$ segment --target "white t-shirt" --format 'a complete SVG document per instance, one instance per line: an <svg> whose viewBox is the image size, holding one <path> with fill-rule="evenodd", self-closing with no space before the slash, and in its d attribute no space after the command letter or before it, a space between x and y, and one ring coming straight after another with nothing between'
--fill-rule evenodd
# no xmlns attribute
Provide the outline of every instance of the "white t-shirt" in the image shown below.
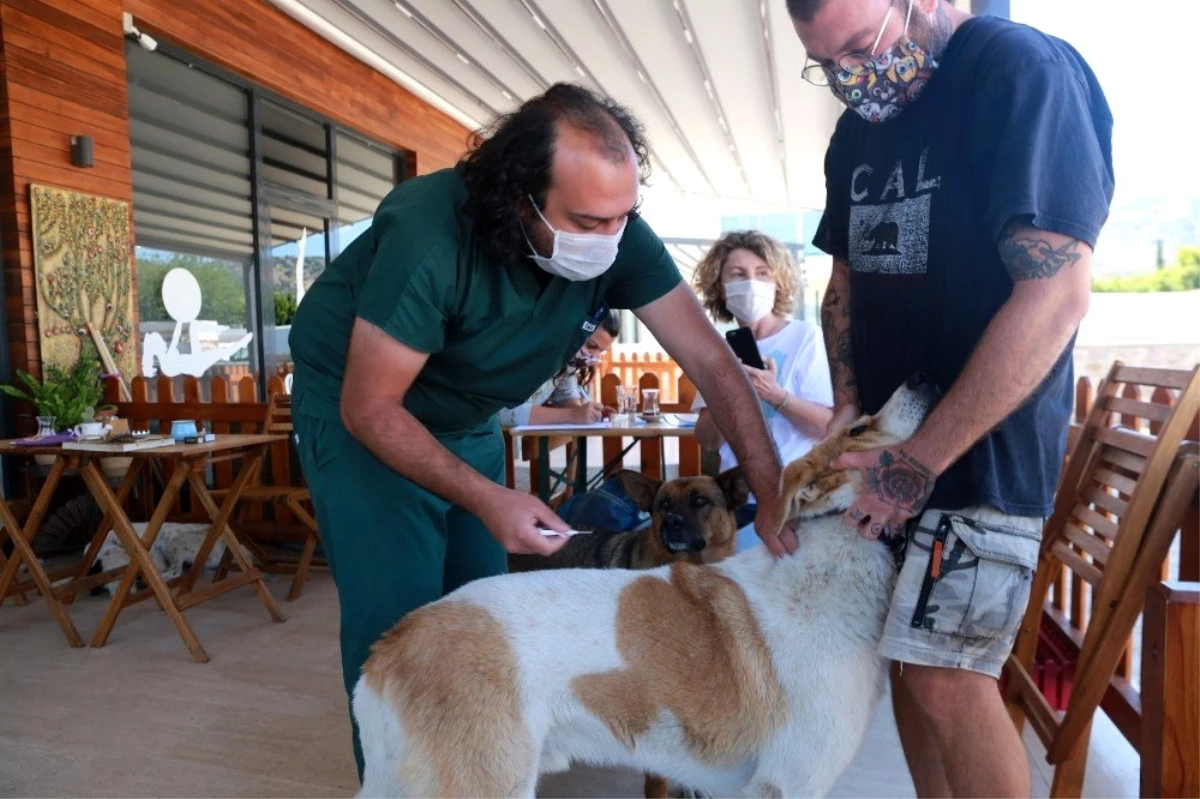
<svg viewBox="0 0 1200 799"><path fill-rule="evenodd" d="M777 366L777 382L795 397L828 407L833 406L833 394L827 357L820 328L810 323L792 319L780 331L757 342L763 360L773 358ZM779 411L760 400L763 413L784 465L805 455L819 440L808 436ZM734 467L738 461L727 441L719 450L721 471ZM692 407L693 412L706 407L706 403L698 393Z"/></svg>

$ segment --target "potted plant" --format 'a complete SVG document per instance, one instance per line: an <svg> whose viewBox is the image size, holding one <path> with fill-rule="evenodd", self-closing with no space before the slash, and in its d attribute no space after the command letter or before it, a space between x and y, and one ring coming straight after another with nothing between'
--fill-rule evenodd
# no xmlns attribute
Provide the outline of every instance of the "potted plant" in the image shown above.
<svg viewBox="0 0 1200 799"><path fill-rule="evenodd" d="M94 420L97 413L113 410L113 406L100 406L104 391L98 362L82 356L67 370L53 364L47 364L44 369L44 378L39 380L27 372L18 370L17 374L28 390L23 390L11 385L0 385L0 391L9 396L30 402L37 410L40 433L66 431L83 422ZM52 462L54 456L37 456L38 463Z"/></svg>

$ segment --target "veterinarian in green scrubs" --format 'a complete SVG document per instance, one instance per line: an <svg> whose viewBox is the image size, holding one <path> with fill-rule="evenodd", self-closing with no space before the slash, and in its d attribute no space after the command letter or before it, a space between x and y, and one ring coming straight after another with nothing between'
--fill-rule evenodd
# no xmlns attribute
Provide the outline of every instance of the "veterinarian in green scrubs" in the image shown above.
<svg viewBox="0 0 1200 799"><path fill-rule="evenodd" d="M293 407L296 440L341 606L341 649L346 690L351 693L372 644L405 614L474 579L504 573L507 552L550 553L566 540L546 537L537 528L567 529L535 496L503 488L504 448L496 413L519 404L567 362L610 308L632 308L710 399L710 409L732 444L761 505L758 522L768 546L781 553L795 544L778 538L780 465L748 380L686 286L658 237L634 212L647 152L638 124L620 107L576 86L559 84L502 120L456 167L404 182L381 203L370 227L334 260L306 294L294 321L290 341L295 367ZM362 758L355 730L355 751L361 776Z"/></svg>

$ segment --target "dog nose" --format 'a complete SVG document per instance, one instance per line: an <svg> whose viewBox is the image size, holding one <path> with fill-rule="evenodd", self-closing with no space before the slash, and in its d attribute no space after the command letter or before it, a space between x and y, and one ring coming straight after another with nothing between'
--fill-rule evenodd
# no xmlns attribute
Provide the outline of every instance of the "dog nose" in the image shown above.
<svg viewBox="0 0 1200 799"><path fill-rule="evenodd" d="M933 382L928 376L921 372L917 372L909 376L909 377L906 381L906 387L911 390L928 386Z"/></svg>
<svg viewBox="0 0 1200 799"><path fill-rule="evenodd" d="M680 532L684 527L684 520L682 516L678 514L668 514L664 520L664 529L668 532Z"/></svg>

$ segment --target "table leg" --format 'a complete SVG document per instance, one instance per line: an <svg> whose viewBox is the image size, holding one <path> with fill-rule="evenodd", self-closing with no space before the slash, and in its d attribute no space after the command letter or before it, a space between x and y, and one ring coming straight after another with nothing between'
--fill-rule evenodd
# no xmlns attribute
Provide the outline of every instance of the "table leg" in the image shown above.
<svg viewBox="0 0 1200 799"><path fill-rule="evenodd" d="M82 477L98 503L113 520L114 528L131 561L125 570L118 588L92 641L92 647L104 647L137 577L140 572L162 608L172 620L193 657L200 662L207 662L209 658L184 617L170 590L150 559L149 552L190 471L190 465L183 462L178 463L151 518L143 538L139 537L94 461L87 461L81 470Z"/></svg>
<svg viewBox="0 0 1200 799"><path fill-rule="evenodd" d="M91 540L74 578L69 584L60 588L64 603L71 604L81 589L77 586L79 582L85 580L89 571L106 539L108 533L113 527L113 520L106 512ZM116 495L117 504L123 508L142 471L143 460L135 459L131 464L118 488Z"/></svg>
<svg viewBox="0 0 1200 799"><path fill-rule="evenodd" d="M6 503L0 501L0 516L14 544L13 556L6 565L0 580L0 602L6 596L17 574L19 563L25 562L33 581L72 647L82 647L84 642L67 611L58 598L51 582L34 552L32 543L52 499L56 488L67 466L66 457L58 456L55 461L23 527L19 525Z"/></svg>
<svg viewBox="0 0 1200 799"><path fill-rule="evenodd" d="M282 622L286 620L273 596L263 581L261 574L247 555L235 533L228 523L246 486L258 468L265 454L265 446L246 452L246 459L239 473L220 506L215 502L201 474L194 470L189 470L188 480L194 495L214 522L197 555L187 579L181 588L181 595L190 592L217 539L221 538L226 544L226 548L243 573L243 580L253 585L273 621ZM236 585L222 586L222 593Z"/></svg>
<svg viewBox="0 0 1200 799"><path fill-rule="evenodd" d="M23 590L18 590L14 592L15 597L14 601L17 606L25 606L30 603ZM2 574L7 566L8 560L0 550L0 574ZM0 527L0 545L2 545L4 540L8 535L6 531L7 527ZM4 595L0 594L0 604L2 604L4 599Z"/></svg>
<svg viewBox="0 0 1200 799"><path fill-rule="evenodd" d="M575 438L576 456L576 465L575 484L574 488L575 494L581 494L587 491L588 481L587 477L588 465L588 454L587 450L588 438L581 436Z"/></svg>
<svg viewBox="0 0 1200 799"><path fill-rule="evenodd" d="M622 464L623 458L639 443L639 439L633 438L617 455L604 465L600 472L587 484L588 489L597 487L608 477L612 474L617 466Z"/></svg>
<svg viewBox="0 0 1200 799"><path fill-rule="evenodd" d="M538 481L537 487L540 500L545 503L549 502L550 496L550 473L549 450L549 438L541 435L538 439L538 456L539 460Z"/></svg>

